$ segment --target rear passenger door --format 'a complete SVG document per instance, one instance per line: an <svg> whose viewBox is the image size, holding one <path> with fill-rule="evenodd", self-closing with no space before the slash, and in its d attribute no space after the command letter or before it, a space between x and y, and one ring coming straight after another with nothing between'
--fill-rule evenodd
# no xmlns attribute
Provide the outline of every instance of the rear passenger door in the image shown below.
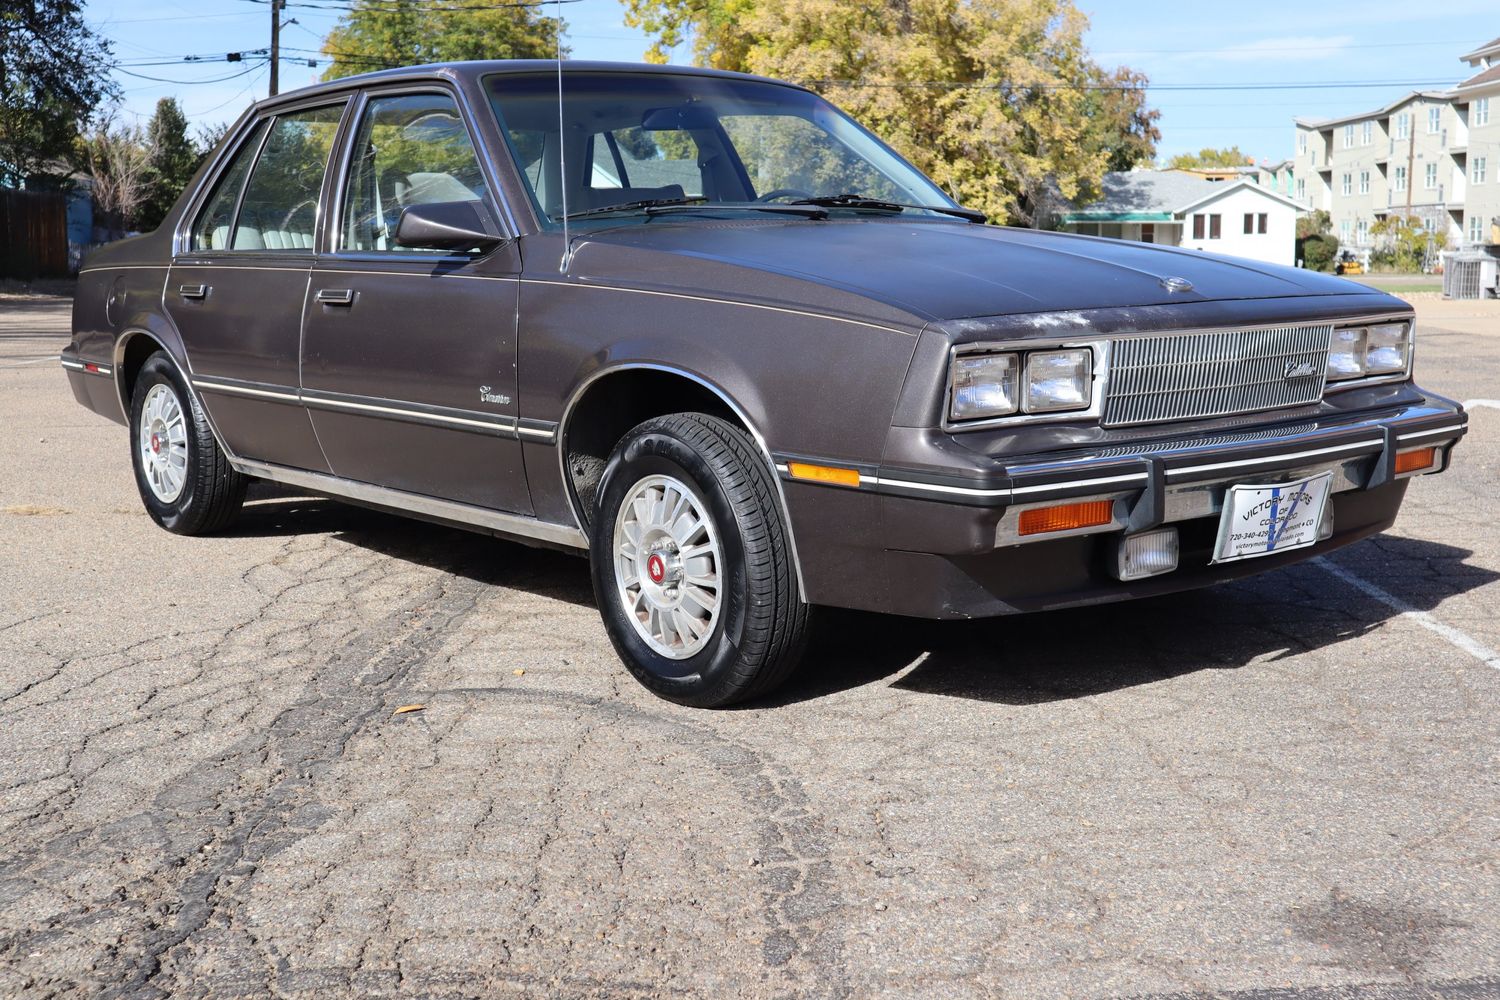
<svg viewBox="0 0 1500 1000"><path fill-rule="evenodd" d="M165 306L186 343L191 378L227 447L237 456L305 469L329 471L308 415L298 399L302 313L317 235L320 200L346 101L279 113L254 125L227 165L194 220L183 251L175 259L166 285Z"/></svg>
<svg viewBox="0 0 1500 1000"><path fill-rule="evenodd" d="M314 265L305 315L302 396L334 473L340 477L497 510L529 514L531 507L522 462L517 416L516 323L520 261L514 239L485 254L403 248L394 241L401 210L419 204L476 200L499 219L471 134L453 95L444 89L370 92L352 124L342 180L331 206L327 250Z"/></svg>

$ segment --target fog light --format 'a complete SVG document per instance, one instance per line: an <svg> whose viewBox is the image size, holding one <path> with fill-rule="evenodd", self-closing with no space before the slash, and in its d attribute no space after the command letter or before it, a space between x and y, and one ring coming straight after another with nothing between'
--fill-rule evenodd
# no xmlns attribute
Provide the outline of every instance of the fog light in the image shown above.
<svg viewBox="0 0 1500 1000"><path fill-rule="evenodd" d="M1409 474L1431 470L1437 463L1436 455L1437 451L1436 447L1429 446L1398 452L1395 458L1395 474L1400 475Z"/></svg>
<svg viewBox="0 0 1500 1000"><path fill-rule="evenodd" d="M1166 528L1123 537L1118 543L1116 575L1121 581L1130 581L1167 573L1177 569L1179 556L1179 536L1176 528Z"/></svg>

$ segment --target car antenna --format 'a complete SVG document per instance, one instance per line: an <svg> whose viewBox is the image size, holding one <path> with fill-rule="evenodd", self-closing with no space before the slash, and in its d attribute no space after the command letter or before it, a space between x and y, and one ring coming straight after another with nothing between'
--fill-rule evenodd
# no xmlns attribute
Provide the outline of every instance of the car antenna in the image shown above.
<svg viewBox="0 0 1500 1000"><path fill-rule="evenodd" d="M561 8L562 0L554 0L555 16L555 36L558 92L559 150L559 177L561 197L564 247L560 262L560 272L565 273L570 269L572 249L569 233L569 212L567 192L566 139L563 100L563 56L561 42L563 23Z"/></svg>

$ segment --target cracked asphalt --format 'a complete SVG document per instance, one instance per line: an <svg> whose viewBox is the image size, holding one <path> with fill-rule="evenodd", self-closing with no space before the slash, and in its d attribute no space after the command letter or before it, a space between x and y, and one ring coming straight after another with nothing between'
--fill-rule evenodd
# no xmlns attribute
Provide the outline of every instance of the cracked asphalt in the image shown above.
<svg viewBox="0 0 1500 1000"><path fill-rule="evenodd" d="M243 519L219 538L182 539L155 528L135 497L124 429L78 407L54 358L66 338L66 302L0 300L0 971L0 996L943 997L1325 1000L1500 997L1500 659L1500 534L1495 527L1500 408L1479 405L1450 473L1414 482L1395 530L1328 558L1212 590L1130 605L946 626L841 613L824 618L804 675L777 702L712 714L655 701L618 666L595 614L583 561L268 488L255 488ZM1500 310L1495 303L1421 302L1420 380L1460 400L1500 397Z"/></svg>

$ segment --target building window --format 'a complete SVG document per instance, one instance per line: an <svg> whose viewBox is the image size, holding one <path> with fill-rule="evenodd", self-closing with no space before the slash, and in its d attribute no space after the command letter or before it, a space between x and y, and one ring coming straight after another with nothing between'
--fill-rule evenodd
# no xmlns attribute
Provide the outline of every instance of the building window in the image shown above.
<svg viewBox="0 0 1500 1000"><path fill-rule="evenodd" d="M1345 243L1349 242L1351 229L1351 225L1350 220L1346 219L1340 221L1340 239L1341 243Z"/></svg>
<svg viewBox="0 0 1500 1000"><path fill-rule="evenodd" d="M1407 186L1407 168L1404 166L1397 166L1394 171L1393 190L1397 192L1405 191Z"/></svg>
<svg viewBox="0 0 1500 1000"><path fill-rule="evenodd" d="M1395 133L1395 138L1399 140L1409 139L1410 133L1410 117L1409 113L1403 113L1395 117L1395 122L1396 126Z"/></svg>
<svg viewBox="0 0 1500 1000"><path fill-rule="evenodd" d="M1259 213L1257 217L1258 221L1258 234L1268 234L1268 213Z"/></svg>
<svg viewBox="0 0 1500 1000"><path fill-rule="evenodd" d="M1306 196L1306 180L1303 178L1297 178L1295 182L1296 188L1296 196L1298 200L1305 200Z"/></svg>
<svg viewBox="0 0 1500 1000"><path fill-rule="evenodd" d="M1471 177L1472 182L1476 184L1484 183L1486 180L1487 166L1487 158L1482 156L1474 157L1472 162Z"/></svg>
<svg viewBox="0 0 1500 1000"><path fill-rule="evenodd" d="M1307 132L1299 132L1298 137L1298 154L1306 154L1308 149Z"/></svg>
<svg viewBox="0 0 1500 1000"><path fill-rule="evenodd" d="M1201 240L1205 237L1205 216L1196 213L1193 217L1193 238Z"/></svg>
<svg viewBox="0 0 1500 1000"><path fill-rule="evenodd" d="M1245 213L1243 216L1243 234L1250 235L1254 233L1254 213Z"/></svg>
<svg viewBox="0 0 1500 1000"><path fill-rule="evenodd" d="M1362 245L1368 242L1368 232L1369 226L1368 221L1364 219L1360 219L1357 224L1357 242Z"/></svg>
<svg viewBox="0 0 1500 1000"><path fill-rule="evenodd" d="M1154 224L1148 223L1141 225L1140 234L1140 241L1146 243L1154 243Z"/></svg>
<svg viewBox="0 0 1500 1000"><path fill-rule="evenodd" d="M1365 195L1370 193L1370 171L1361 171L1359 178L1359 194Z"/></svg>
<svg viewBox="0 0 1500 1000"><path fill-rule="evenodd" d="M1436 163L1430 163L1425 165L1424 178L1424 188L1430 190L1436 189L1438 181L1438 171Z"/></svg>
<svg viewBox="0 0 1500 1000"><path fill-rule="evenodd" d="M1473 215L1468 218L1468 238L1471 243L1479 243L1483 241L1483 220L1481 216Z"/></svg>
<svg viewBox="0 0 1500 1000"><path fill-rule="evenodd" d="M1222 235L1221 228L1221 215L1217 213L1209 214L1209 239L1220 239Z"/></svg>
<svg viewBox="0 0 1500 1000"><path fill-rule="evenodd" d="M1436 229L1436 219L1429 217L1423 218L1423 228L1429 235L1435 233Z"/></svg>
<svg viewBox="0 0 1500 1000"><path fill-rule="evenodd" d="M1435 134L1439 132L1441 128L1441 106L1433 106L1428 109L1428 126L1427 130L1429 134Z"/></svg>
<svg viewBox="0 0 1500 1000"><path fill-rule="evenodd" d="M1471 108L1471 125L1476 126L1483 126L1489 124L1489 97L1474 99Z"/></svg>
<svg viewBox="0 0 1500 1000"><path fill-rule="evenodd" d="M1345 125L1343 129L1343 148L1348 149L1354 147L1354 125L1351 123Z"/></svg>
<svg viewBox="0 0 1500 1000"><path fill-rule="evenodd" d="M1348 173L1343 173L1341 179L1341 194L1348 197L1352 191L1352 175Z"/></svg>
<svg viewBox="0 0 1500 1000"><path fill-rule="evenodd" d="M1362 123L1361 140L1361 146L1369 146L1372 142L1372 128L1373 124L1370 120Z"/></svg>

